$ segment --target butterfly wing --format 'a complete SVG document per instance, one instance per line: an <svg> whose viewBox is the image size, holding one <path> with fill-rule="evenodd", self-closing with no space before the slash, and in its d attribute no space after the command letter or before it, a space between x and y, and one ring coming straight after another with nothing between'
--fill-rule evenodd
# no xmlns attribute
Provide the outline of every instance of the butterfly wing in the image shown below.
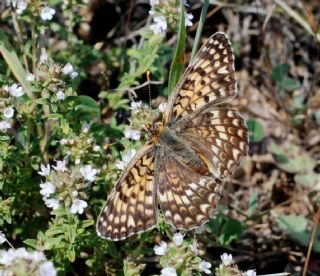
<svg viewBox="0 0 320 276"><path fill-rule="evenodd" d="M190 229L201 226L210 219L217 205L222 188L219 184L219 179L215 180L211 178L203 176L194 172L166 149L162 149L159 153L159 158L160 162L157 166L156 179L158 190L158 199L166 221L178 229Z"/></svg>
<svg viewBox="0 0 320 276"><path fill-rule="evenodd" d="M243 119L236 110L224 108L214 108L199 115L188 122L184 122L176 126L175 129L177 136L181 138L194 149L205 162L213 175L220 178L231 174L233 171L239 164L242 158L247 154L248 146L248 131Z"/></svg>
<svg viewBox="0 0 320 276"><path fill-rule="evenodd" d="M146 145L135 155L118 181L110 195L97 220L97 232L100 237L114 241L124 239L134 234L145 231L154 227L157 223L157 213L156 188L154 179L155 147L152 145Z"/></svg>
<svg viewBox="0 0 320 276"><path fill-rule="evenodd" d="M228 100L234 97L236 93L236 83L234 73L234 58L230 42L226 34L219 32L210 37L201 48L184 73L180 81L171 95L169 99L167 108L163 118L164 126L168 124L172 126L180 120L186 118L190 113L196 114L215 104Z"/></svg>

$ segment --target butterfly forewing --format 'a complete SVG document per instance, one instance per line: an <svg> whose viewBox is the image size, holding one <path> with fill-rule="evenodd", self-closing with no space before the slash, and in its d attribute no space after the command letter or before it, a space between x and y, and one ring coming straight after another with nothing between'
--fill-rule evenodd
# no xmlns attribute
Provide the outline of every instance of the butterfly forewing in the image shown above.
<svg viewBox="0 0 320 276"><path fill-rule="evenodd" d="M161 161L157 167L156 178L158 189L158 197L161 208L166 221L176 228L181 229L190 229L201 226L210 219L217 205L221 191L221 186L218 184L219 180L215 180L209 177L203 176L191 170L168 151L162 150L160 153L160 159Z"/></svg>
<svg viewBox="0 0 320 276"><path fill-rule="evenodd" d="M189 144L200 156L204 160L208 167L210 172L217 177L222 178L232 173L234 169L238 166L242 158L247 154L248 146L248 131L243 119L236 110L225 108L211 108L210 110L200 114L198 116L187 122L182 123L175 128L177 135Z"/></svg>
<svg viewBox="0 0 320 276"><path fill-rule="evenodd" d="M216 33L207 40L186 70L176 88L173 92L168 103L168 107L164 116L164 124L173 125L180 120L190 115L194 115L213 105L227 100L233 97L236 93L236 85L234 73L234 58L230 42L225 33Z"/></svg>
<svg viewBox="0 0 320 276"><path fill-rule="evenodd" d="M97 231L100 237L112 240L120 240L132 235L149 229L155 226L157 222L157 214L156 189L154 179L155 150L154 146L144 146L133 158L126 169L111 193L105 206L100 213L97 223Z"/></svg>

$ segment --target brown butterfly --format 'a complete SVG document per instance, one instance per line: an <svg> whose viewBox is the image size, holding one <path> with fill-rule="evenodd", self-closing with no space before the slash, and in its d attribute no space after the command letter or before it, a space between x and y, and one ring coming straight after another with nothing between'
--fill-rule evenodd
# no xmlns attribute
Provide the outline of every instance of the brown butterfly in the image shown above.
<svg viewBox="0 0 320 276"><path fill-rule="evenodd" d="M240 160L246 155L248 147L248 131L244 121L237 111L233 109L218 107L217 104L225 102L233 98L237 93L234 71L234 58L230 42L225 33L219 32L210 37L202 47L184 73L180 81L171 95L161 123L147 144L140 149L132 159L115 186L99 216L97 223L97 232L100 237L116 241L150 229L156 226L158 219L158 203L167 222L178 229L190 229L199 227L209 220L217 205L221 192L220 179L230 175L239 164Z"/></svg>

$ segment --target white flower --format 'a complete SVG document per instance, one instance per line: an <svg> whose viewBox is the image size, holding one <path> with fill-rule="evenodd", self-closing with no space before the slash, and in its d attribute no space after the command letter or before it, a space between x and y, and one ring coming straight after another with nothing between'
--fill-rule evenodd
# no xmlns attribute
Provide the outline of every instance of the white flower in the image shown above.
<svg viewBox="0 0 320 276"><path fill-rule="evenodd" d="M76 78L79 74L79 73L75 71L71 73L70 74L71 79L72 79Z"/></svg>
<svg viewBox="0 0 320 276"><path fill-rule="evenodd" d="M137 152L133 149L129 150L123 157L122 155L122 160L120 161L121 160L116 161L116 165L115 163L116 168L120 170L124 170L127 166L135 154Z"/></svg>
<svg viewBox="0 0 320 276"><path fill-rule="evenodd" d="M185 25L189 27L193 25L192 20L194 17L191 13L186 13L185 18Z"/></svg>
<svg viewBox="0 0 320 276"><path fill-rule="evenodd" d="M90 124L89 124L86 122L85 121L82 125L82 127L81 131L84 133L88 133L88 132L90 128Z"/></svg>
<svg viewBox="0 0 320 276"><path fill-rule="evenodd" d="M176 246L181 246L183 243L183 235L179 232L177 233L175 233L173 237L173 242L174 242Z"/></svg>
<svg viewBox="0 0 320 276"><path fill-rule="evenodd" d="M97 170L92 168L91 165L86 165L82 167L81 166L80 171L81 175L85 178L84 179L91 182L96 180L96 178Z"/></svg>
<svg viewBox="0 0 320 276"><path fill-rule="evenodd" d="M43 199L45 203L45 204L47 207L52 209L55 210L59 208L59 200L57 199L53 199L44 197Z"/></svg>
<svg viewBox="0 0 320 276"><path fill-rule="evenodd" d="M249 270L245 272L245 276L256 276L257 275L255 270Z"/></svg>
<svg viewBox="0 0 320 276"><path fill-rule="evenodd" d="M26 75L26 80L30 82L33 82L35 80L35 76L31 73L28 72Z"/></svg>
<svg viewBox="0 0 320 276"><path fill-rule="evenodd" d="M0 231L0 244L4 244L2 243L6 242L6 238L2 231Z"/></svg>
<svg viewBox="0 0 320 276"><path fill-rule="evenodd" d="M83 213L85 207L86 208L88 206L87 202L83 200L75 199L72 204L70 210L71 213L74 214L78 213L81 214Z"/></svg>
<svg viewBox="0 0 320 276"><path fill-rule="evenodd" d="M140 131L138 130L131 129L129 126L124 132L125 137L128 139L135 140L139 140L140 138Z"/></svg>
<svg viewBox="0 0 320 276"><path fill-rule="evenodd" d="M45 197L48 197L56 191L56 188L51 182L47 181L45 182L40 184L41 190L40 189L40 194Z"/></svg>
<svg viewBox="0 0 320 276"><path fill-rule="evenodd" d="M166 254L168 247L166 242L162 241L161 240L160 245L155 245L154 247L154 251L156 255L160 255L161 256Z"/></svg>
<svg viewBox="0 0 320 276"><path fill-rule="evenodd" d="M0 121L0 131L4 131L3 132L7 131L7 129L11 128L11 124L9 122L5 121Z"/></svg>
<svg viewBox="0 0 320 276"><path fill-rule="evenodd" d="M159 0L150 0L150 5L152 6L159 5Z"/></svg>
<svg viewBox="0 0 320 276"><path fill-rule="evenodd" d="M49 7L44 7L41 11L40 15L43 21L44 20L52 20L54 13L55 15L55 10Z"/></svg>
<svg viewBox="0 0 320 276"><path fill-rule="evenodd" d="M141 101L137 102L133 102L135 101L131 102L131 105L129 109L131 109L133 114L135 114L141 107L142 102Z"/></svg>
<svg viewBox="0 0 320 276"><path fill-rule="evenodd" d="M50 261L48 261L43 263L42 263L39 268L39 270L40 276L56 276L57 274L57 272L53 265L54 264Z"/></svg>
<svg viewBox="0 0 320 276"><path fill-rule="evenodd" d="M23 95L24 93L22 86L17 84L12 84L9 88L9 93L14 97L19 97Z"/></svg>
<svg viewBox="0 0 320 276"><path fill-rule="evenodd" d="M4 117L8 119L13 117L14 113L14 109L12 107L9 107L5 108L3 112L4 116Z"/></svg>
<svg viewBox="0 0 320 276"><path fill-rule="evenodd" d="M58 142L62 145L68 144L68 140L64 138L63 138Z"/></svg>
<svg viewBox="0 0 320 276"><path fill-rule="evenodd" d="M196 245L196 241L194 240L192 244L190 244L190 250L196 255L200 254L199 253L199 251Z"/></svg>
<svg viewBox="0 0 320 276"><path fill-rule="evenodd" d="M8 6L9 6L13 5L11 6L16 9L16 13L19 14L20 14L26 9L28 4L27 1L23 0L8 0L6 1Z"/></svg>
<svg viewBox="0 0 320 276"><path fill-rule="evenodd" d="M73 66L69 63L68 63L62 68L62 72L64 75L68 75L74 71L74 70Z"/></svg>
<svg viewBox="0 0 320 276"><path fill-rule="evenodd" d="M199 265L199 270L207 274L211 274L211 269L210 271L211 266L211 263L205 261L201 261Z"/></svg>
<svg viewBox="0 0 320 276"><path fill-rule="evenodd" d="M101 148L99 145L96 145L93 147L93 151L98 152L102 149Z"/></svg>
<svg viewBox="0 0 320 276"><path fill-rule="evenodd" d="M60 100L64 100L65 98L65 93L63 91L59 90L56 95L57 99Z"/></svg>
<svg viewBox="0 0 320 276"><path fill-rule="evenodd" d="M167 103L161 103L158 107L159 112L164 113L166 109L167 105Z"/></svg>
<svg viewBox="0 0 320 276"><path fill-rule="evenodd" d="M162 16L155 16L153 20L154 20L155 23L151 25L150 24L150 28L154 33L155 34L160 34L165 32L167 28L167 22L166 17L161 15Z"/></svg>
<svg viewBox="0 0 320 276"><path fill-rule="evenodd" d="M160 276L177 276L177 274L175 268L171 267L165 267L167 268L163 268L161 271L161 272Z"/></svg>
<svg viewBox="0 0 320 276"><path fill-rule="evenodd" d="M224 253L220 256L224 266L228 266L231 265L232 261L232 254L231 254Z"/></svg>
<svg viewBox="0 0 320 276"><path fill-rule="evenodd" d="M75 163L76 165L80 164L81 161L78 157L76 160L75 158Z"/></svg>
<svg viewBox="0 0 320 276"><path fill-rule="evenodd" d="M40 168L41 169L38 173L39 175L44 176L48 176L50 173L50 167L49 163L46 167L43 163L42 165L41 163Z"/></svg>
<svg viewBox="0 0 320 276"><path fill-rule="evenodd" d="M42 54L40 56L40 64L42 64L48 61L48 57L49 58L45 50L46 49L42 49Z"/></svg>
<svg viewBox="0 0 320 276"><path fill-rule="evenodd" d="M60 171L64 172L67 171L66 165L66 161L65 160L61 161L57 160L56 162L56 166L52 166L56 171Z"/></svg>

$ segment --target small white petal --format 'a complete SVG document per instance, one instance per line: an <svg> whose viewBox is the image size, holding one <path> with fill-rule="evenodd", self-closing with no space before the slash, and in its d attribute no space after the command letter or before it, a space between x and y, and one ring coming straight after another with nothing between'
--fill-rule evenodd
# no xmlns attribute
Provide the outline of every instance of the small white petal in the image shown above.
<svg viewBox="0 0 320 276"><path fill-rule="evenodd" d="M223 263L223 265L227 266L231 265L232 261L233 261L232 258L232 254L230 254L224 253L220 256Z"/></svg>
<svg viewBox="0 0 320 276"><path fill-rule="evenodd" d="M164 113L166 109L167 105L167 103L161 103L158 107L159 112Z"/></svg>
<svg viewBox="0 0 320 276"><path fill-rule="evenodd" d="M257 275L255 270L249 270L245 272L245 276L256 276Z"/></svg>
<svg viewBox="0 0 320 276"><path fill-rule="evenodd" d="M26 75L26 80L30 82L33 82L35 80L35 76L31 73L28 72Z"/></svg>
<svg viewBox="0 0 320 276"><path fill-rule="evenodd" d="M41 163L40 168L41 169L38 173L39 175L44 176L48 176L50 173L50 167L49 163L46 167L43 163L42 165Z"/></svg>
<svg viewBox="0 0 320 276"><path fill-rule="evenodd" d="M165 267L167 268L163 268L161 271L161 272L160 276L177 276L177 272L176 272L175 268L171 267Z"/></svg>
<svg viewBox="0 0 320 276"><path fill-rule="evenodd" d="M176 246L181 246L183 243L183 235L179 232L177 233L175 233L173 237L173 242L174 242Z"/></svg>
<svg viewBox="0 0 320 276"><path fill-rule="evenodd" d="M154 247L154 251L156 255L160 255L161 256L166 254L168 247L166 242L162 241L161 240L160 245L155 245Z"/></svg>
<svg viewBox="0 0 320 276"><path fill-rule="evenodd" d="M135 114L141 107L142 103L141 101L137 102L133 102L135 101L131 102L131 105L129 109L131 109L133 114Z"/></svg>
<svg viewBox="0 0 320 276"><path fill-rule="evenodd" d="M41 183L40 186L41 187L40 194L45 197L49 197L51 194L55 193L56 189L56 188L51 182L47 181L45 183Z"/></svg>
<svg viewBox="0 0 320 276"><path fill-rule="evenodd" d="M43 201L44 199L45 204L47 207L52 209L55 210L59 208L59 201L58 199L54 199L43 197Z"/></svg>
<svg viewBox="0 0 320 276"><path fill-rule="evenodd" d="M0 121L0 131L4 131L3 132L7 131L7 129L11 128L11 124L9 122L5 121Z"/></svg>
<svg viewBox="0 0 320 276"><path fill-rule="evenodd" d="M86 122L85 121L82 125L82 129L81 129L83 133L88 133L90 128L90 124L89 124Z"/></svg>
<svg viewBox="0 0 320 276"><path fill-rule="evenodd" d="M69 63L68 63L62 68L62 72L64 75L68 75L74 71L74 70L73 66Z"/></svg>
<svg viewBox="0 0 320 276"><path fill-rule="evenodd" d="M39 270L40 276L56 276L57 274L57 272L52 262L51 261L47 261L47 262L42 263L39 268Z"/></svg>
<svg viewBox="0 0 320 276"><path fill-rule="evenodd" d="M12 84L9 88L9 93L14 97L19 97L23 95L24 93L22 86L17 84Z"/></svg>
<svg viewBox="0 0 320 276"><path fill-rule="evenodd" d="M92 168L91 165L86 165L82 167L81 166L80 171L81 175L83 176L85 180L92 182L96 180L96 178L97 170Z"/></svg>
<svg viewBox="0 0 320 276"><path fill-rule="evenodd" d="M6 242L6 238L2 231L0 231L0 244L4 244L2 243Z"/></svg>
<svg viewBox="0 0 320 276"><path fill-rule="evenodd" d="M64 172L67 171L66 165L66 161L65 160L61 161L57 160L59 161L56 161L56 166L52 166L56 171L60 171Z"/></svg>
<svg viewBox="0 0 320 276"><path fill-rule="evenodd" d="M44 20L50 20L52 19L54 14L55 14L55 10L49 7L45 7L41 10L40 15L43 21Z"/></svg>
<svg viewBox="0 0 320 276"><path fill-rule="evenodd" d="M141 134L139 130L135 130L130 128L129 126L124 132L125 137L128 139L135 140L139 140L140 138L140 134Z"/></svg>
<svg viewBox="0 0 320 276"><path fill-rule="evenodd" d="M74 71L71 73L70 74L71 79L77 78L76 77L80 74L78 72Z"/></svg>
<svg viewBox="0 0 320 276"><path fill-rule="evenodd" d="M211 263L205 261L201 261L199 265L199 270L207 274L211 274L211 269L210 271L211 266Z"/></svg>
<svg viewBox="0 0 320 276"><path fill-rule="evenodd" d="M65 93L63 91L59 90L56 95L57 99L60 100L64 100L65 98Z"/></svg>
<svg viewBox="0 0 320 276"><path fill-rule="evenodd" d="M5 108L3 112L4 116L4 117L8 119L13 117L14 113L14 109L12 107L9 107Z"/></svg>
<svg viewBox="0 0 320 276"><path fill-rule="evenodd" d="M88 205L86 201L77 199L75 199L72 204L70 210L71 213L74 214L79 213L77 214L82 214L84 210Z"/></svg>

